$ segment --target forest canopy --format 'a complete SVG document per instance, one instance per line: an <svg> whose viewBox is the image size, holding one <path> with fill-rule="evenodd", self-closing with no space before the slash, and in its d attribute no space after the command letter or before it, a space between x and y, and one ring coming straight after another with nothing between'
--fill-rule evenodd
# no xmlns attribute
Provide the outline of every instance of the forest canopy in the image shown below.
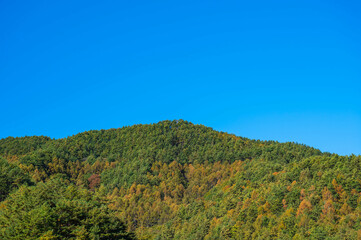
<svg viewBox="0 0 361 240"><path fill-rule="evenodd" d="M211 128L181 120L176 120L105 130L92 130L61 139L39 136L15 138L11 137L0 140L0 239L357 239L361 238L361 157L353 155L348 156L326 153L301 144L253 140L222 132L215 131Z"/></svg>

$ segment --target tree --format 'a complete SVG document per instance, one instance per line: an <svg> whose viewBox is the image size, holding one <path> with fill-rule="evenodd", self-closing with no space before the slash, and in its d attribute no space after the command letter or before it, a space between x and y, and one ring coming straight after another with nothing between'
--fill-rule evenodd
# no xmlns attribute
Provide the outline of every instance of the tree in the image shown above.
<svg viewBox="0 0 361 240"><path fill-rule="evenodd" d="M32 187L22 187L17 191L11 194L0 209L0 238L3 239L132 239L132 235L125 231L125 227L103 203L99 199L95 199L89 191L85 189L77 187L62 179L56 178Z"/></svg>
<svg viewBox="0 0 361 240"><path fill-rule="evenodd" d="M23 184L30 185L32 184L28 175L22 171L19 167L14 164L10 163L6 160L0 157L0 201L2 201L7 197L10 192L16 189Z"/></svg>

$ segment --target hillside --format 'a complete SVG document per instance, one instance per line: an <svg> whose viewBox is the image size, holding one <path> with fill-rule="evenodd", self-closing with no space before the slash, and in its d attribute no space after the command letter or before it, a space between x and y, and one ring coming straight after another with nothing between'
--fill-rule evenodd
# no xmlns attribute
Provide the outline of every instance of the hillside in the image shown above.
<svg viewBox="0 0 361 240"><path fill-rule="evenodd" d="M44 136L15 138L11 137L0 139L0 239L215 239L361 239L361 163L361 156L342 156L326 153L301 144L251 140L181 120L174 120L145 125L137 125L115 129L87 131L64 139L52 139Z"/></svg>

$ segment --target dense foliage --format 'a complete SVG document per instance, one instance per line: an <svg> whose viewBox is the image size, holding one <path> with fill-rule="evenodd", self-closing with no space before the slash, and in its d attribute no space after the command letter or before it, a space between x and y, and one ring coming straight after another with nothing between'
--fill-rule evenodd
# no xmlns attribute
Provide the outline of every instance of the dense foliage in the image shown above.
<svg viewBox="0 0 361 240"><path fill-rule="evenodd" d="M124 226L101 200L95 198L88 190L72 185L60 178L49 180L45 183L39 183L33 187L22 187L17 191L8 197L1 207L0 216L0 223L2 227L0 231L0 235L1 239L105 239L130 239L125 230Z"/></svg>
<svg viewBox="0 0 361 240"><path fill-rule="evenodd" d="M131 239L134 232L137 239L361 239L361 157L322 153L318 150L301 144L250 140L180 120L147 125L138 125L116 129L84 132L67 138L55 140L45 137L8 138L0 140L0 184L0 239Z"/></svg>

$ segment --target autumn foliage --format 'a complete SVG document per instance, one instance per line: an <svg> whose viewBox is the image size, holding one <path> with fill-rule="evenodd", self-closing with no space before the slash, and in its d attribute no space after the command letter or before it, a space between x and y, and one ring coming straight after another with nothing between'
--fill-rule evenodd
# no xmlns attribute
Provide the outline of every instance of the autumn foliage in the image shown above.
<svg viewBox="0 0 361 240"><path fill-rule="evenodd" d="M62 239L66 236L82 239L96 239L101 236L105 239L195 239L358 239L361 235L361 156L340 156L335 154L323 153L316 149L299 144L252 140L216 131L206 127L180 120L176 121L164 121L157 124L139 125L117 129L84 132L68 138L56 140L44 137L8 138L0 140L0 201L0 239L6 239L12 237L16 239L36 238L51 239ZM46 228L21 221L22 216L33 219L33 223L47 223ZM29 206L19 212L13 206ZM92 228L87 221L93 221L97 228Z"/></svg>

